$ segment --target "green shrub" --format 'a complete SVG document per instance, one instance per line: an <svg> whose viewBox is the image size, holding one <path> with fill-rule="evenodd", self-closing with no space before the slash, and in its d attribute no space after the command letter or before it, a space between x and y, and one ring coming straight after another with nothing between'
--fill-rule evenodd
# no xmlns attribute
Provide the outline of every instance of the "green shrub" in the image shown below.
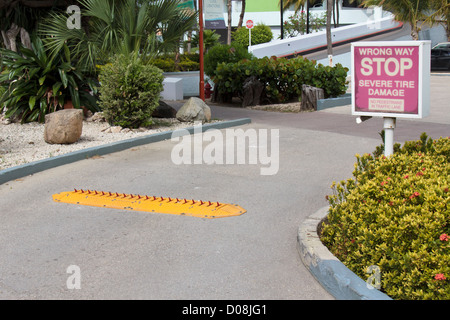
<svg viewBox="0 0 450 320"><path fill-rule="evenodd" d="M424 134L420 141L408 142L390 157L375 157L368 154L358 155L353 174L354 179L332 184L333 195L328 196L330 207L328 216L321 235L321 240L340 261L365 281L368 277L367 268L374 265L379 266L381 273L381 289L394 299L450 299L450 242L448 238L450 231L450 138L441 138L430 142L423 148Z"/></svg>
<svg viewBox="0 0 450 320"><path fill-rule="evenodd" d="M160 57L156 58L151 61L152 65L153 65L165 72L175 72L175 62L174 60L170 58L169 58Z"/></svg>
<svg viewBox="0 0 450 320"><path fill-rule="evenodd" d="M100 105L104 111L105 117L110 124L124 127L133 128L148 124L151 120L151 114L158 105L160 98L160 93L163 88L162 84L163 78L162 71L153 65L145 64L134 53L127 56L121 55L117 55L112 59L110 63L102 67L99 75L101 84L100 91Z"/></svg>
<svg viewBox="0 0 450 320"><path fill-rule="evenodd" d="M273 34L269 26L262 24L258 24L252 28L251 33L251 44L254 45L269 42L273 39ZM241 27L232 33L232 37L234 42L238 44L247 48L249 44L249 29L245 27Z"/></svg>
<svg viewBox="0 0 450 320"><path fill-rule="evenodd" d="M165 72L193 71L199 71L199 54L183 54L178 57L179 60L176 64L175 59L175 54L165 54L167 55L162 55L155 58L151 60L151 64L152 64Z"/></svg>
<svg viewBox="0 0 450 320"><path fill-rule="evenodd" d="M208 52L210 48L214 47L214 46L219 44L220 35L215 33L216 31L217 30L213 30L207 29L203 31L203 40L204 52ZM198 33L193 36L191 44L198 52L200 37L199 33Z"/></svg>
<svg viewBox="0 0 450 320"><path fill-rule="evenodd" d="M4 93L0 96L0 112L6 108L6 118L15 116L21 119L21 122L44 121L46 114L57 110L63 107L65 102L71 100L75 108L83 106L93 111L98 111L96 98L89 93L89 91L97 92L95 81L86 76L74 66L71 60L71 54L66 46L52 58L48 55L41 39L33 34L32 39L32 50L21 46L18 53L5 49L0 49L0 53L3 70L0 75L0 84Z"/></svg>
<svg viewBox="0 0 450 320"><path fill-rule="evenodd" d="M346 89L346 78L348 69L339 64L333 67L317 65L315 61L300 57L292 59L270 57L272 58L265 57L260 59L244 60L234 63L223 63L219 64L216 70L216 75L213 79L215 83L215 88L223 95L243 96L243 85L245 80L254 75L258 80L264 84L263 96L261 100L270 103L281 103L291 101L300 97L302 84L310 85L324 89L325 97L333 97L345 93Z"/></svg>
<svg viewBox="0 0 450 320"><path fill-rule="evenodd" d="M284 26L283 31L284 38L294 37L305 34L307 30L307 15L305 11L302 11L288 17L288 20L284 22ZM326 24L326 13L322 13L321 15L315 14L310 14L309 19L309 26L310 32L316 32L322 29Z"/></svg>
<svg viewBox="0 0 450 320"><path fill-rule="evenodd" d="M234 44L230 45L217 45L213 47L205 54L204 59L204 71L208 76L213 77L215 74L216 69L219 63L229 63L236 62L240 61L244 59L252 59L253 55L247 51L245 47L238 44Z"/></svg>

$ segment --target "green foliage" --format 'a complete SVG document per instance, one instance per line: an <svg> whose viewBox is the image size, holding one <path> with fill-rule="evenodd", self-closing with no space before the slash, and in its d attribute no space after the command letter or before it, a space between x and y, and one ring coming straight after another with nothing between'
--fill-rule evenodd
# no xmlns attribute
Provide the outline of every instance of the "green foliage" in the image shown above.
<svg viewBox="0 0 450 320"><path fill-rule="evenodd" d="M450 243L448 236L450 232L450 138L441 138L433 141L423 134L420 140L407 142L390 157L374 157L368 154L358 155L353 174L354 178L332 184L333 195L328 196L330 207L328 216L321 235L321 240L339 260L365 281L368 277L366 270L369 266L376 265L381 269L381 290L395 299L450 299Z"/></svg>
<svg viewBox="0 0 450 320"><path fill-rule="evenodd" d="M165 72L190 71L199 71L199 54L183 54L178 57L179 61L176 62L175 54L166 54L153 59L149 62L159 68Z"/></svg>
<svg viewBox="0 0 450 320"><path fill-rule="evenodd" d="M285 38L290 37L295 37L306 33L307 26L306 19L306 15L305 11L301 11L289 16L288 20L284 22L283 34ZM325 26L326 22L326 15L325 13L320 16L314 14L310 14L310 31L314 32L321 30Z"/></svg>
<svg viewBox="0 0 450 320"><path fill-rule="evenodd" d="M264 88L262 100L271 103L281 103L290 101L301 98L301 85L305 84L324 89L325 97L336 96L343 94L346 90L346 78L348 69L339 64L334 67L324 66L313 61L302 57L291 59L271 57L272 58L265 57L260 59L242 60L236 63L223 63L219 64L216 70L216 75L213 79L215 83L215 88L222 94L234 95L239 97L243 97L243 83L249 77L254 76L264 84Z"/></svg>
<svg viewBox="0 0 450 320"><path fill-rule="evenodd" d="M204 51L208 53L209 49L219 44L220 35L215 33L217 31L215 30L206 29L203 33L203 39ZM191 42L193 48L194 47L198 52L199 42L199 33L195 34Z"/></svg>
<svg viewBox="0 0 450 320"><path fill-rule="evenodd" d="M254 45L269 42L273 39L273 34L269 26L262 24L257 24L252 28L251 33L251 44ZM238 44L247 48L249 44L249 29L245 27L241 27L232 33L232 37L234 42Z"/></svg>
<svg viewBox="0 0 450 320"><path fill-rule="evenodd" d="M111 0L80 0L79 3L84 7L81 11L82 21L89 21L80 29L68 29L66 23L69 15L65 12L51 12L48 18L42 22L39 29L41 33L46 39L48 48L53 52L59 50L66 43L75 58L86 70L94 72L97 64L107 63L110 56L121 53L126 55L132 52L140 52L142 59L149 60L158 52L175 52L176 48L180 47L183 34L191 29L196 25L197 13L182 9L179 5L179 0L163 0L147 1L125 0L121 1Z"/></svg>
<svg viewBox="0 0 450 320"><path fill-rule="evenodd" d="M204 71L208 76L213 77L215 74L216 69L219 63L229 63L236 62L240 61L244 59L252 59L253 55L247 51L245 47L238 44L233 43L232 45L217 45L213 47L205 54L204 59Z"/></svg>
<svg viewBox="0 0 450 320"><path fill-rule="evenodd" d="M4 91L0 98L0 111L6 108L6 117L18 116L22 122L44 121L45 114L55 111L63 106L66 101L71 100L75 108L84 106L92 111L98 110L96 99L89 94L89 90L96 92L95 82L87 77L73 66L70 53L67 46L63 46L62 51L53 57L49 57L40 38L32 36L32 50L20 46L18 53L5 49L0 49L0 54L2 58L2 64L5 68L0 75L0 84Z"/></svg>
<svg viewBox="0 0 450 320"><path fill-rule="evenodd" d="M115 55L110 63L102 67L99 75L102 86L100 88L100 105L104 112L106 120L112 125L116 125L129 128L136 128L149 123L153 112L158 105L160 98L160 93L163 88L162 84L163 78L162 71L158 68L150 64L146 64L135 54L128 55Z"/></svg>

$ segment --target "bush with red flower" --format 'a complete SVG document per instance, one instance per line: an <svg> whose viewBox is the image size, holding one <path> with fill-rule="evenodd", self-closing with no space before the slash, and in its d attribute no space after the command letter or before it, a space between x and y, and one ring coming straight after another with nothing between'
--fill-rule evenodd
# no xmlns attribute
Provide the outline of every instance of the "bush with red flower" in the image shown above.
<svg viewBox="0 0 450 320"><path fill-rule="evenodd" d="M432 140L422 134L420 141L407 142L390 157L366 155L358 155L353 174L354 178L332 184L333 194L327 196L330 204L329 213L322 229L321 240L337 258L364 280L369 276L366 271L369 266L375 265L379 267L381 272L381 290L394 299L450 299L450 244L449 240L450 228L450 138L443 138Z"/></svg>

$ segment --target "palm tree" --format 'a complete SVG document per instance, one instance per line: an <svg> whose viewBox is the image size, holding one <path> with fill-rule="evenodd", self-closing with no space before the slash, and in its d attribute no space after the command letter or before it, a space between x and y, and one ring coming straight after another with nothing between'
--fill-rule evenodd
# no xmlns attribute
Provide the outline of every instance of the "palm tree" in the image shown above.
<svg viewBox="0 0 450 320"><path fill-rule="evenodd" d="M179 0L154 0L150 1L128 0L80 0L82 18L88 20L87 26L80 29L70 29L66 27L67 14L63 13L51 13L49 18L40 25L40 34L45 37L46 44L51 53L59 53L65 42L73 55L74 59L80 62L83 69L94 73L97 64L105 63L113 53L123 53L140 52L142 59L150 59L155 52L168 51L176 51L180 44L182 35L196 25L197 13L179 8Z"/></svg>
<svg viewBox="0 0 450 320"><path fill-rule="evenodd" d="M424 23L419 21L424 21L427 17L426 13L430 9L430 5L429 1L419 0L364 0L363 5L367 7L375 5L376 6L383 6L384 9L394 14L395 20L406 22L410 24L411 28L411 36L413 40L418 40L418 34L421 28L422 24Z"/></svg>
<svg viewBox="0 0 450 320"><path fill-rule="evenodd" d="M426 21L435 24L437 23L442 25L446 31L447 39L450 42L450 4L449 0L430 0L431 9L435 11L431 14L430 14Z"/></svg>

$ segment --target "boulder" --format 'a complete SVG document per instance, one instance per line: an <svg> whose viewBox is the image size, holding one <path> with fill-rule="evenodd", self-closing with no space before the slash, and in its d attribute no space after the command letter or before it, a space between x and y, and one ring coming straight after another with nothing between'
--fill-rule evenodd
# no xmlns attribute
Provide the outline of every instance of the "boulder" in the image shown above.
<svg viewBox="0 0 450 320"><path fill-rule="evenodd" d="M210 108L204 101L200 99L195 97L191 97L177 112L176 117L179 121L184 122L196 121L209 122L211 121L211 112Z"/></svg>
<svg viewBox="0 0 450 320"><path fill-rule="evenodd" d="M243 86L243 99L242 106L244 107L251 106L255 106L260 104L261 97L264 87L263 83L258 80L255 76L251 76L244 81Z"/></svg>
<svg viewBox="0 0 450 320"><path fill-rule="evenodd" d="M152 117L157 118L175 118L177 113L176 109L175 109L163 101L160 101L158 107L153 111L152 116Z"/></svg>
<svg viewBox="0 0 450 320"><path fill-rule="evenodd" d="M67 109L54 112L46 115L45 118L44 135L44 139L47 143L52 144L70 144L78 141L80 137L82 132L83 118L83 110L79 109Z"/></svg>

